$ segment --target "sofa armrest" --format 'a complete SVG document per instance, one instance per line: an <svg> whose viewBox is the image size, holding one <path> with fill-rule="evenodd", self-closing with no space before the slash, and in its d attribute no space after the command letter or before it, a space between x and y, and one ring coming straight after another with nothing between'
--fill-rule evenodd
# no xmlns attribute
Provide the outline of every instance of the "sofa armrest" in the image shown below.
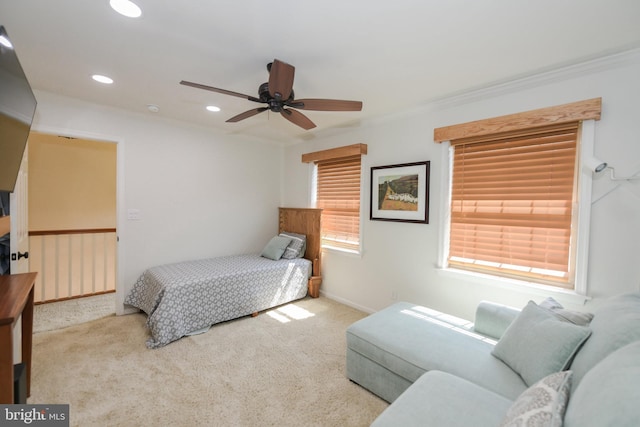
<svg viewBox="0 0 640 427"><path fill-rule="evenodd" d="M475 317L474 332L493 338L499 339L507 328L520 312L520 309L499 304L487 301L481 301L477 307Z"/></svg>

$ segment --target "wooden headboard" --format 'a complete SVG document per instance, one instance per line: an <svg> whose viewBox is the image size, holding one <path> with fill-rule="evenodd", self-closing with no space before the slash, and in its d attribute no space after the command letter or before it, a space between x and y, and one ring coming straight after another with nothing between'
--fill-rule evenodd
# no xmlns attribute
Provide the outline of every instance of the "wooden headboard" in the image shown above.
<svg viewBox="0 0 640 427"><path fill-rule="evenodd" d="M321 225L321 215L322 209L306 208L289 208L279 207L279 233L286 231L306 235L307 239L307 249L304 257L313 262L313 276L321 276L321 239L320 235Z"/></svg>

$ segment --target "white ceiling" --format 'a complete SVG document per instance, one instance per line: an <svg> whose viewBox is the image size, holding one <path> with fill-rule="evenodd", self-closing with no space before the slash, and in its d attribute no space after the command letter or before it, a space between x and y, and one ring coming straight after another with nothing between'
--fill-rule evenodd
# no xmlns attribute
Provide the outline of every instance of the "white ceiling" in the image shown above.
<svg viewBox="0 0 640 427"><path fill-rule="evenodd" d="M30 83L36 89L151 115L146 105L158 104L161 116L239 134L284 142L310 138L326 129L357 126L363 120L405 110L433 100L640 46L640 0L269 0L136 0L144 14L138 19L125 18L111 9L108 0L1 0L0 5L0 25L4 25L15 46ZM225 123L226 119L261 105L247 100L179 85L182 79L256 96L259 85L268 79L266 64L276 58L296 66L294 89L298 98L332 98L364 101L362 112L304 112L318 127L307 132L268 111L238 123ZM89 78L94 73L109 75L116 81L112 86L99 85ZM212 114L203 108L212 103L223 110Z"/></svg>

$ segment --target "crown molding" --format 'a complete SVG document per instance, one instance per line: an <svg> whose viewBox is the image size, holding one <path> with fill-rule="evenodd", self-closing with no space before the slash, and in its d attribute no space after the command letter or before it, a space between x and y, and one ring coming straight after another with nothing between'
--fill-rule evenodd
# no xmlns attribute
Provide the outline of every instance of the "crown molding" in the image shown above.
<svg viewBox="0 0 640 427"><path fill-rule="evenodd" d="M551 83L558 82L601 71L623 67L629 65L640 63L640 46L629 49L562 65L539 70L535 72L522 75L453 93L440 97L428 99L417 105L390 113L353 122L351 127L347 129L337 127L324 129L308 136L305 140L320 139L346 134L349 132L375 125L386 123L414 115L419 116L428 113L471 103L502 95L513 93Z"/></svg>
<svg viewBox="0 0 640 427"><path fill-rule="evenodd" d="M451 107L488 98L520 91L548 84L582 76L605 70L614 69L633 64L640 63L640 47L599 57L550 69L540 70L534 73L507 79L503 81L499 81L473 89L461 91L441 98L433 99L426 104L439 108Z"/></svg>

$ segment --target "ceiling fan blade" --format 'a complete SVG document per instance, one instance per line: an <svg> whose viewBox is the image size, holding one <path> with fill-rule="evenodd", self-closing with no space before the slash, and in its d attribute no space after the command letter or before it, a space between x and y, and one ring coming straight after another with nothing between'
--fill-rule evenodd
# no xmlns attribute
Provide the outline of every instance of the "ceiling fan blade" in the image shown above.
<svg viewBox="0 0 640 427"><path fill-rule="evenodd" d="M291 107L307 110L326 111L362 111L362 102L360 101L336 100L330 99L296 99L286 104Z"/></svg>
<svg viewBox="0 0 640 427"><path fill-rule="evenodd" d="M271 65L268 86L270 95L277 99L279 96L281 100L286 101L291 96L295 72L295 67L284 62L275 59Z"/></svg>
<svg viewBox="0 0 640 427"><path fill-rule="evenodd" d="M261 107L259 108L258 108L246 111L227 120L225 121L228 122L237 122L248 118L258 114L269 109L268 107Z"/></svg>
<svg viewBox="0 0 640 427"><path fill-rule="evenodd" d="M317 126L308 118L303 114L295 110L291 109L282 109L281 114L284 118L297 125L307 130L308 130L313 128Z"/></svg>
<svg viewBox="0 0 640 427"><path fill-rule="evenodd" d="M236 92L231 91L214 87L192 82L181 80L180 84L196 88L201 89L207 90L224 94L238 97L256 102L262 102L261 100L255 97Z"/></svg>

